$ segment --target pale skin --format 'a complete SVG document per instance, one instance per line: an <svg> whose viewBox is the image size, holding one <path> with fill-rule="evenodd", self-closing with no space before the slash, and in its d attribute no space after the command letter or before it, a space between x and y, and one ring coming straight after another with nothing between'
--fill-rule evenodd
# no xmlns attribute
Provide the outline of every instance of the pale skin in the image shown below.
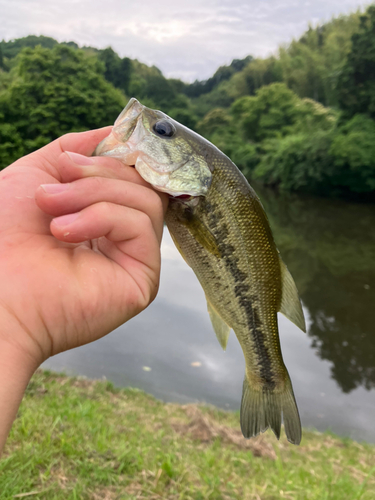
<svg viewBox="0 0 375 500"><path fill-rule="evenodd" d="M50 356L99 339L146 308L155 297L158 289L160 270L160 245L163 228L163 220L168 202L167 196L156 192L139 176L135 169L112 158L90 157L96 146L111 130L107 128L64 136L36 152L22 158L0 172L0 453L3 448L29 380L37 367Z"/></svg>

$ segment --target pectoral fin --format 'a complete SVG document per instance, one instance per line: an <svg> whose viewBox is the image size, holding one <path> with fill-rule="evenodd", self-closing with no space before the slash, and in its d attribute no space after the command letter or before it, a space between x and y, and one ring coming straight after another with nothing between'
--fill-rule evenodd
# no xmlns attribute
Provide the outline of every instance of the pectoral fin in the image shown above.
<svg viewBox="0 0 375 500"><path fill-rule="evenodd" d="M298 327L303 331L306 332L306 328L304 316L296 285L289 271L280 257L281 278L282 284L282 290L281 305L279 311L283 314Z"/></svg>
<svg viewBox="0 0 375 500"><path fill-rule="evenodd" d="M190 219L188 219L185 223L193 237L207 250L213 255L217 257L222 257L216 240L214 236L206 225L197 217L193 215Z"/></svg>
<svg viewBox="0 0 375 500"><path fill-rule="evenodd" d="M192 214L192 215L187 218L185 218L180 221L183 225L187 227L193 238L204 248L213 255L217 257L221 257L220 248L219 250L218 244L214 236L208 228L199 218ZM174 243L180 253L186 262L186 259L182 248L179 244L173 233L173 231L169 230Z"/></svg>
<svg viewBox="0 0 375 500"><path fill-rule="evenodd" d="M209 312L210 319L218 340L223 350L226 350L228 340L230 331L230 327L225 323L213 307L210 302L206 295L208 314Z"/></svg>

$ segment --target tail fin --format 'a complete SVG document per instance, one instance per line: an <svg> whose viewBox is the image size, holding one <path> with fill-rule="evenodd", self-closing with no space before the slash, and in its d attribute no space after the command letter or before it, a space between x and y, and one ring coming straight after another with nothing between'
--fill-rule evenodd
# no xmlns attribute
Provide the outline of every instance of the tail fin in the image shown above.
<svg viewBox="0 0 375 500"><path fill-rule="evenodd" d="M245 375L244 381L240 417L241 430L245 438L253 437L266 430L270 427L278 439L280 438L281 420L282 413L286 435L289 442L298 445L301 440L301 426L300 419L290 379L287 373L288 379L281 393L277 388L273 390L265 389L258 390L251 388Z"/></svg>

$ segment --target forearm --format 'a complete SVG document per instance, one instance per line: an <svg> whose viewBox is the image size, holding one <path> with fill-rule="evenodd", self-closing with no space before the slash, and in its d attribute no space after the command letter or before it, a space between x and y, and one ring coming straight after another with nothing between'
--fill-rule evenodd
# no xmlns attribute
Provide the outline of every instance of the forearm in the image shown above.
<svg viewBox="0 0 375 500"><path fill-rule="evenodd" d="M0 456L4 447L8 435L15 418L27 385L31 377L38 365L25 350L21 349L7 340L2 336L0 339ZM5 325L1 323L0 328L2 329Z"/></svg>

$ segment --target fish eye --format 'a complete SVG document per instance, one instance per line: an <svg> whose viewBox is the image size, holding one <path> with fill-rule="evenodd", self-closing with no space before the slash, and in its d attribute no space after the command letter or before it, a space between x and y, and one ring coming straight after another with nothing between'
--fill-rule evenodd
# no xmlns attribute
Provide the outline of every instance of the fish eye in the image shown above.
<svg viewBox="0 0 375 500"><path fill-rule="evenodd" d="M154 126L153 127L154 132L158 135L164 137L172 137L174 134L176 130L173 124L170 122L166 120L161 120L157 122L156 122Z"/></svg>

